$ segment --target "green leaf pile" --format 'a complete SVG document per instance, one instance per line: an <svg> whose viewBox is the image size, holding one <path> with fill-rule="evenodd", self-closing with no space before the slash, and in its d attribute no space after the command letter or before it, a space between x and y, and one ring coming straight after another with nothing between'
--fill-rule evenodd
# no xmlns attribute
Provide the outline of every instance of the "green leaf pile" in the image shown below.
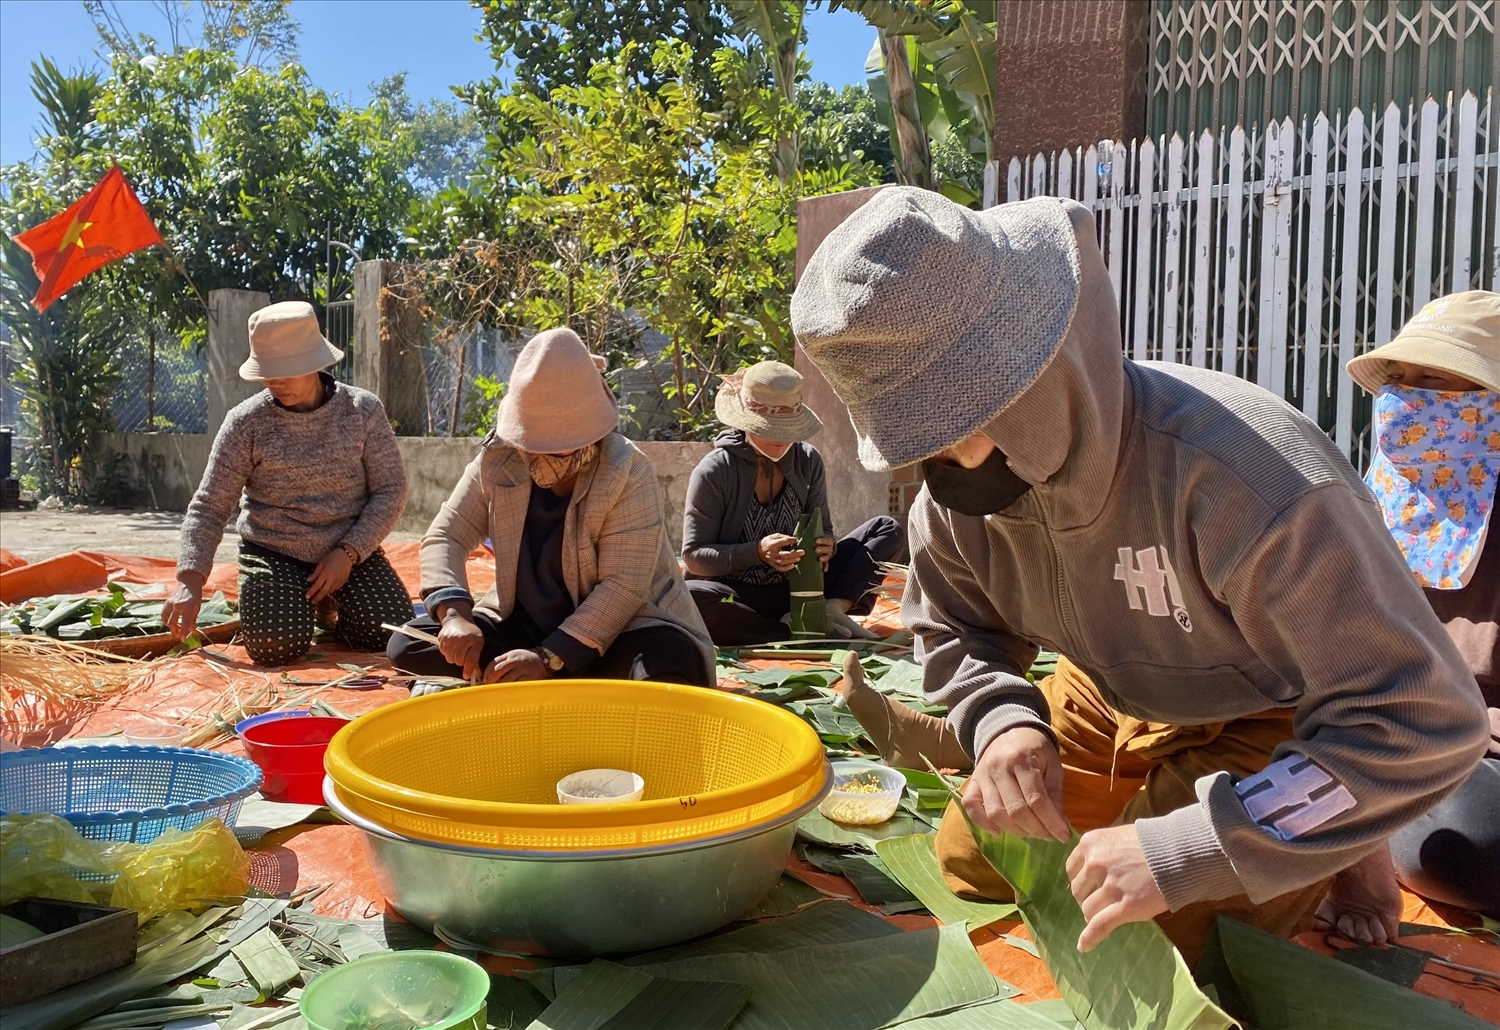
<svg viewBox="0 0 1500 1030"><path fill-rule="evenodd" d="M119 583L112 583L104 596L57 595L33 599L10 606L0 606L0 633L12 635L38 634L71 641L87 641L116 637L148 636L167 632L162 619L164 600L132 598ZM197 624L201 630L225 624L237 617L237 606L218 591L201 606Z"/></svg>

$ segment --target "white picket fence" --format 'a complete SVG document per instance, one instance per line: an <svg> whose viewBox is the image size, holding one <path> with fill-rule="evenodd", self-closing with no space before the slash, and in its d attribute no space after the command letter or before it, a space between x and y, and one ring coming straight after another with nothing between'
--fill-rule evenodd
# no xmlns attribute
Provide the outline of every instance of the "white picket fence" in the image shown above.
<svg viewBox="0 0 1500 1030"><path fill-rule="evenodd" d="M1471 92L1456 103L1429 99L1417 109L1389 106L1378 119L1356 109L1296 125L1289 119L1261 130L1237 127L1226 134L1091 145L1009 162L1006 200L1053 194L1079 200L1095 210L1101 245L1121 309L1126 352L1137 360L1156 359L1218 369L1253 380L1299 407L1332 435L1340 449L1363 468L1368 439L1369 400L1342 371L1349 358L1389 340L1408 317L1437 295L1469 289L1494 289L1500 269L1499 148L1491 94L1482 105Z"/></svg>

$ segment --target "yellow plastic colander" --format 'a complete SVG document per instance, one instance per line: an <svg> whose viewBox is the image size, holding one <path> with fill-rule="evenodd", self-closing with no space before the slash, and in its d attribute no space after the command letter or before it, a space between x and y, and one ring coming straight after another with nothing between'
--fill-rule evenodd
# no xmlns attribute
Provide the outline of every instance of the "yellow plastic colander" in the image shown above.
<svg viewBox="0 0 1500 1030"><path fill-rule="evenodd" d="M442 843L511 850L609 850L688 842L742 830L783 817L823 795L830 775L818 736L803 720L779 707L716 690L656 683L572 680L472 687L404 701L365 715L340 731L329 745L324 764L340 800L357 814L401 835ZM573 771L610 767L639 773L646 783L642 801L625 804L562 806L556 803L556 782Z"/></svg>

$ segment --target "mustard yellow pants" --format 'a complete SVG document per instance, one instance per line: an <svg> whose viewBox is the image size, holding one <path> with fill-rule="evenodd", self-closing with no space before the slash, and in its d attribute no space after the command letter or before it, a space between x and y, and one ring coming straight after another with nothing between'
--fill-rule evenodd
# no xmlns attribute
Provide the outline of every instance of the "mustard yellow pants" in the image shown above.
<svg viewBox="0 0 1500 1030"><path fill-rule="evenodd" d="M1062 657L1055 673L1038 684L1047 698L1064 771L1063 806L1065 815L1079 832L1164 814L1197 801L1193 783L1202 776L1222 770L1242 777L1267 766L1276 745L1293 737L1293 711L1273 710L1225 723L1196 726L1178 726L1144 722L1111 709L1084 672ZM1219 913L1287 938L1311 928L1315 910L1327 892L1330 881L1324 881L1256 905L1245 896L1196 903L1155 919L1191 965L1196 965ZM950 803L936 841L938 859L949 887L958 895L1011 901L1013 890L982 856L960 812Z"/></svg>

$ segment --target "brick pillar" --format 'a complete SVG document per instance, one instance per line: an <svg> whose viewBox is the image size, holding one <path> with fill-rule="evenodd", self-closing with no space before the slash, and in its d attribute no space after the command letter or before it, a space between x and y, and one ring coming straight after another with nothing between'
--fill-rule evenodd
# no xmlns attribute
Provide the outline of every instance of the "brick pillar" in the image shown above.
<svg viewBox="0 0 1500 1030"><path fill-rule="evenodd" d="M819 370L798 345L794 365L804 377L804 400L819 416L825 428L811 441L824 458L830 509L836 531L842 535L872 517L888 513L904 518L905 511L892 511L893 492L890 473L868 473L858 462L856 437L847 409ZM832 230L884 187L874 187L804 199L798 202L796 272L798 279L817 247Z"/></svg>
<svg viewBox="0 0 1500 1030"><path fill-rule="evenodd" d="M1003 183L1010 159L1110 139L1132 139L1144 135L1149 67L1150 4L1146 0L1005 0L997 5L996 157L1000 163L1001 199L1005 199Z"/></svg>
<svg viewBox="0 0 1500 1030"><path fill-rule="evenodd" d="M248 318L252 313L271 304L267 293L232 289L217 289L209 292L207 403L207 434L211 438L217 434L229 410L262 389L261 383L245 381L239 377L239 367L249 356Z"/></svg>
<svg viewBox="0 0 1500 1030"><path fill-rule="evenodd" d="M388 261L361 261L355 266L353 330L353 383L375 394L381 401L397 436L420 436L425 434L427 393L422 351L425 328L418 306L386 289L398 265Z"/></svg>

